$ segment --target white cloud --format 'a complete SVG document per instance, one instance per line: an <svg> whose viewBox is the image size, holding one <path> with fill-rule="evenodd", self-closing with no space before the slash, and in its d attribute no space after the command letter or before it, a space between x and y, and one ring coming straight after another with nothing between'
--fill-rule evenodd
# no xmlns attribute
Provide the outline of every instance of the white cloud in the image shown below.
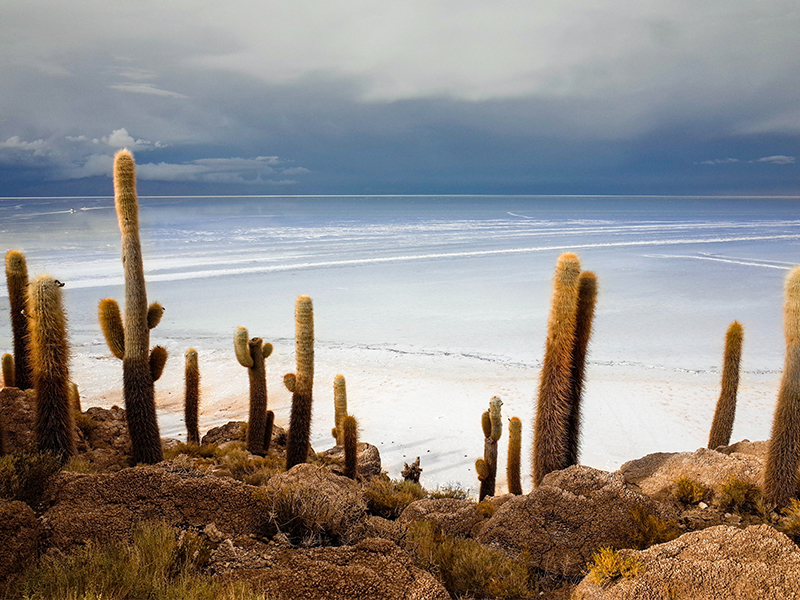
<svg viewBox="0 0 800 600"><path fill-rule="evenodd" d="M5 142L0 142L0 150L7 150L29 152L34 156L43 156L49 152L49 145L45 140L39 139L29 142L22 140L20 136L13 136L8 138Z"/></svg>
<svg viewBox="0 0 800 600"><path fill-rule="evenodd" d="M720 159L713 159L700 162L695 164L708 165L715 165L736 163L740 162L740 159L734 158L724 158Z"/></svg>
<svg viewBox="0 0 800 600"><path fill-rule="evenodd" d="M99 140L116 149L126 148L132 151L138 151L166 147L160 141L153 142L141 139L137 139L130 135L124 127L113 131L109 136L104 136ZM96 144L98 140L91 140Z"/></svg>
<svg viewBox="0 0 800 600"><path fill-rule="evenodd" d="M273 167L282 162L278 156L260 156L252 159L235 157L229 158L207 158L179 164L162 162L158 163L143 163L137 165L137 177L142 180L175 181L189 181L200 182L249 184L260 183L282 183L269 178L277 172Z"/></svg>
<svg viewBox="0 0 800 600"><path fill-rule="evenodd" d="M292 167L281 170L281 174L286 175L298 175L303 174L310 173L310 170L303 167Z"/></svg>
<svg viewBox="0 0 800 600"><path fill-rule="evenodd" d="M753 162L764 163L768 163L778 165L786 165L795 164L796 158L792 156L780 155L769 156L760 158Z"/></svg>
<svg viewBox="0 0 800 600"><path fill-rule="evenodd" d="M117 83L109 86L110 89L131 93L151 95L164 97L181 98L188 98L185 95L175 92L158 88L154 85L149 83Z"/></svg>
<svg viewBox="0 0 800 600"><path fill-rule="evenodd" d="M113 157L109 155L96 154L92 154L81 164L77 166L73 165L68 166L62 169L63 176L68 179L79 179L88 177L103 176L111 176L113 172Z"/></svg>

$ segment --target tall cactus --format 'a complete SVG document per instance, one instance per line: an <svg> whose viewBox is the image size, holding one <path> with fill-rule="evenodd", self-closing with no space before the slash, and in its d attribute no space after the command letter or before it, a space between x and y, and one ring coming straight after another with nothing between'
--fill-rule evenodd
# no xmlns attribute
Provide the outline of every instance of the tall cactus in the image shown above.
<svg viewBox="0 0 800 600"><path fill-rule="evenodd" d="M247 436L247 450L253 454L265 455L269 445L266 435L267 431L267 392L265 359L271 355L273 347L270 343L264 344L262 338L256 337L249 339L247 329L243 327L238 327L234 336L234 345L235 353L240 364L248 369L250 397L249 402L249 412Z"/></svg>
<svg viewBox="0 0 800 600"><path fill-rule="evenodd" d="M491 399L489 410L482 414L482 425L484 436L484 457L480 466L476 465L480 482L479 501L488 496L494 496L495 492L498 449L497 444L502 434L501 406L502 402L498 396Z"/></svg>
<svg viewBox="0 0 800 600"><path fill-rule="evenodd" d="M310 297L302 295L297 298L295 310L296 334L296 373L287 375L284 380L292 394L292 404L286 454L286 470L306 461L310 445L309 441L311 420L314 365L314 339L313 306Z"/></svg>
<svg viewBox="0 0 800 600"><path fill-rule="evenodd" d="M546 473L566 467L568 426L571 413L572 383L572 357L575 340L576 314L578 299L580 264L578 257L572 253L564 253L559 257L555 271L552 300L548 323L548 331L541 374L534 427L533 460L533 485L538 486Z"/></svg>
<svg viewBox="0 0 800 600"><path fill-rule="evenodd" d="M14 379L14 385L20 389L28 389L32 387L32 367L30 363L28 341L28 333L29 325L25 313L27 307L28 287L28 274L26 260L23 254L16 250L11 250L6 253L5 262L6 276L9 298L11 320L13 336L15 374Z"/></svg>
<svg viewBox="0 0 800 600"><path fill-rule="evenodd" d="M579 277L575 340L572 356L572 387L570 413L568 425L567 454L564 466L578 464L580 444L581 414L582 395L588 346L591 335L597 294L597 277L592 271L582 271Z"/></svg>
<svg viewBox="0 0 800 600"><path fill-rule="evenodd" d="M154 382L160 377L167 356L165 348L157 346L150 351L149 329L157 325L164 309L157 302L148 307L147 301L139 229L134 160L129 150L121 150L114 157L114 180L115 204L122 241L122 259L125 278L125 315L124 324L116 301L109 298L100 301L99 317L104 336L112 353L123 361L123 395L126 411L126 418L135 462L152 464L163 460L163 456L155 406Z"/></svg>
<svg viewBox="0 0 800 600"><path fill-rule="evenodd" d="M518 495L522 495L521 480L521 443L522 421L517 417L512 417L509 423L509 436L507 466L507 478L508 490L510 494Z"/></svg>
<svg viewBox="0 0 800 600"><path fill-rule="evenodd" d="M344 475L352 479L356 479L357 471L357 420L352 416L347 416L342 420L343 440L345 463Z"/></svg>
<svg viewBox="0 0 800 600"><path fill-rule="evenodd" d="M344 445L344 432L342 428L343 419L348 416L347 408L346 382L343 375L339 374L335 376L333 385L334 393L335 425L332 431L332 435L336 440L337 445Z"/></svg>
<svg viewBox="0 0 800 600"><path fill-rule="evenodd" d="M66 330L66 320L62 306L61 289L63 284L46 275L41 275L32 282L29 292L27 313L30 318L30 346L34 388L36 393L35 434L38 447L41 451L49 451L59 455L64 462L76 452L74 413L71 405L69 371L69 349Z"/></svg>
<svg viewBox="0 0 800 600"><path fill-rule="evenodd" d="M785 283L784 328L786 351L783 373L778 395L778 399L773 421L764 474L764 496L767 501L779 508L785 507L796 492L798 463L800 462L800 267L796 267L789 273Z"/></svg>
<svg viewBox="0 0 800 600"><path fill-rule="evenodd" d="M192 347L185 352L185 391L184 406L185 422L187 430L187 444L200 444L199 425L199 389L200 377L197 351Z"/></svg>
<svg viewBox="0 0 800 600"><path fill-rule="evenodd" d="M737 395L739 380L740 364L743 336L743 328L739 322L735 321L729 325L726 333L721 386L721 392L716 407L709 438L708 449L729 445L735 417Z"/></svg>

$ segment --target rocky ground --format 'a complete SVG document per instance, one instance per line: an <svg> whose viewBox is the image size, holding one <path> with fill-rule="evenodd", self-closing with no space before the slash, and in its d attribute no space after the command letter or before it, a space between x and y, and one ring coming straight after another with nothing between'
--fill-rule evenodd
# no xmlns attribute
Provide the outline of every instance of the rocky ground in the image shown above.
<svg viewBox="0 0 800 600"><path fill-rule="evenodd" d="M214 576L247 580L274 599L443 599L460 597L529 597L559 599L705 599L800 598L800 552L793 537L800 531L800 514L775 512L761 501L757 486L763 468L765 443L743 442L715 450L654 454L626 463L614 474L579 465L547 475L541 486L522 496L502 495L480 503L461 497L432 498L391 482L381 473L380 456L374 445L360 443L357 481L341 476L342 450L339 446L313 455L307 463L282 471L285 432L276 427L269 456L256 458L242 448L246 424L236 421L206 433L200 449L164 439L166 461L152 466L131 466L123 409L89 408L78 417L79 455L54 476L35 500L0 500L0 578L5 579L41 556L68 553L88 542L104 543L129 539L137 522L158 521L201 537L210 554L203 568ZM415 541L421 523L432 524L438 544L455 544L477 568L486 568L483 550L511 564L524 565L527 579L524 593L496 582L482 590L462 590L449 574L451 566ZM0 391L0 410L4 420L6 453L21 449L30 441L32 395L7 387ZM601 556L596 553L603 547L614 549Z"/></svg>

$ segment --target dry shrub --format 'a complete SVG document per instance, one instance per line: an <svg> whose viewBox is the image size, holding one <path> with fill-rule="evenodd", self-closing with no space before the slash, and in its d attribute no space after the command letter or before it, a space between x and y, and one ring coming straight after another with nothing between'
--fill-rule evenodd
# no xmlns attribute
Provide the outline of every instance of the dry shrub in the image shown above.
<svg viewBox="0 0 800 600"><path fill-rule="evenodd" d="M202 445L196 444L179 443L177 446L164 450L164 456L165 460L173 459L180 455L186 455L192 458L203 458L207 459L216 457L219 451L217 444L206 444Z"/></svg>
<svg viewBox="0 0 800 600"><path fill-rule="evenodd" d="M271 453L264 457L254 456L244 449L243 444L217 451L215 455L220 465L226 469L233 478L251 485L265 485L271 477L284 471L284 460L276 454Z"/></svg>
<svg viewBox="0 0 800 600"><path fill-rule="evenodd" d="M743 513L757 513L762 512L764 507L762 494L758 487L753 483L731 474L721 486L717 496L720 509Z"/></svg>
<svg viewBox="0 0 800 600"><path fill-rule="evenodd" d="M672 521L664 520L648 512L646 508L641 505L637 505L631 511L630 515L635 527L635 532L631 537L631 541L635 548L642 550L652 545L670 541L680 536L681 532L676 523Z"/></svg>
<svg viewBox="0 0 800 600"><path fill-rule="evenodd" d="M77 456L71 458L62 468L63 471L84 474L95 474L99 472L97 468L90 462L84 458Z"/></svg>
<svg viewBox="0 0 800 600"><path fill-rule="evenodd" d="M47 452L21 451L0 458L0 498L22 501L32 506L39 502L43 492L51 479L61 468L60 459L54 454Z"/></svg>
<svg viewBox="0 0 800 600"><path fill-rule="evenodd" d="M91 434L98 426L97 422L88 414L76 411L74 414L75 425L81 430L85 438L89 438Z"/></svg>
<svg viewBox="0 0 800 600"><path fill-rule="evenodd" d="M489 518L495 514L497 510L497 506L491 502L484 500L477 504L477 509L480 516L485 519Z"/></svg>
<svg viewBox="0 0 800 600"><path fill-rule="evenodd" d="M588 566L590 580L594 583L604 587L608 586L619 579L631 579L644 570L639 560L633 556L623 556L617 550L607 547L601 547L592 556L592 561Z"/></svg>
<svg viewBox="0 0 800 600"><path fill-rule="evenodd" d="M408 505L417 500L426 498L428 494L422 486L417 483L406 481L392 481L385 475L374 478L366 483L363 488L363 494L367 504L367 510L371 514L388 519L396 519Z"/></svg>
<svg viewBox="0 0 800 600"><path fill-rule="evenodd" d="M783 517L777 525L777 529L792 539L796 543L800 543L800 502L796 498L792 498L789 505L782 510Z"/></svg>
<svg viewBox="0 0 800 600"><path fill-rule="evenodd" d="M670 491L677 500L686 504L697 504L710 499L712 494L711 490L703 484L697 481L684 476L680 476L674 481Z"/></svg>
<svg viewBox="0 0 800 600"><path fill-rule="evenodd" d="M528 567L521 561L511 558L500 550L485 546L471 539L458 538L446 534L434 523L427 521L420 521L411 524L403 544L416 558L417 566L434 574L454 597L487 598L522 598L532 596L532 591L528 583L529 573Z"/></svg>
<svg viewBox="0 0 800 600"><path fill-rule="evenodd" d="M434 490L428 493L428 498L433 499L455 499L462 500L470 498L468 492L459 484L450 484L445 486L441 486Z"/></svg>

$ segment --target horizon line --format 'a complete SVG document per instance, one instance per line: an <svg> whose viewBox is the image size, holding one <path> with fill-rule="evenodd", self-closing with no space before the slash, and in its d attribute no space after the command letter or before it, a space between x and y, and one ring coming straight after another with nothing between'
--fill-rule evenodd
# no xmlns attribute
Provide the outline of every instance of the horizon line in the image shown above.
<svg viewBox="0 0 800 600"><path fill-rule="evenodd" d="M449 194L442 194L214 194L192 195L138 195L138 198L181 198L185 199L198 198L369 198L400 198L407 197L420 198L443 197L493 197L516 198L692 198L715 199L800 199L800 195L730 195L670 194ZM0 196L0 200L57 199L114 199L114 194L107 195L47 196Z"/></svg>

